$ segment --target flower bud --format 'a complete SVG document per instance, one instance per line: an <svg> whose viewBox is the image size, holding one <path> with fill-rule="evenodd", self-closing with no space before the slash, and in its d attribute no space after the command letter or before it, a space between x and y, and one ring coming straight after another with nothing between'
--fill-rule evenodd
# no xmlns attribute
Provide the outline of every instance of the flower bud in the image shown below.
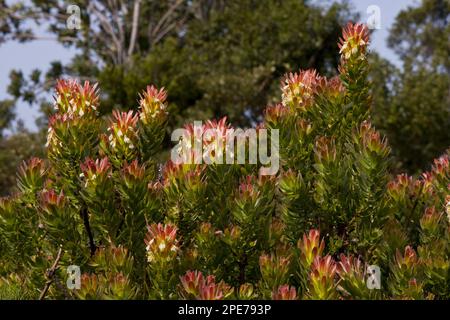
<svg viewBox="0 0 450 320"><path fill-rule="evenodd" d="M334 140L324 136L317 138L315 145L315 149L316 161L319 162L332 162L336 161L337 153Z"/></svg>
<svg viewBox="0 0 450 320"><path fill-rule="evenodd" d="M45 173L46 171L44 161L41 159L33 157L25 163L25 160L19 169L18 182L18 186L21 191L24 192L28 191L33 192L43 186Z"/></svg>
<svg viewBox="0 0 450 320"><path fill-rule="evenodd" d="M85 181L85 187L92 183L92 184L97 185L97 181L100 181L100 185L105 179L109 179L111 171L111 166L107 157L103 157L105 158L93 160L88 157L80 166L82 172L81 176Z"/></svg>
<svg viewBox="0 0 450 320"><path fill-rule="evenodd" d="M310 285L309 292L310 296L314 299L332 299L335 295L335 286L334 279L336 272L336 265L331 256L328 255L324 257L316 256L313 263L312 268L310 275Z"/></svg>
<svg viewBox="0 0 450 320"><path fill-rule="evenodd" d="M209 275L205 278L200 271L188 271L184 276L180 277L181 282L183 291L182 294L186 298L195 298L199 300L220 300L225 298L232 294L233 289L222 281L216 284L215 282L215 278L213 275Z"/></svg>
<svg viewBox="0 0 450 320"><path fill-rule="evenodd" d="M425 213L420 220L420 225L423 231L425 231L427 234L432 235L438 236L438 231L440 227L440 220L443 214L439 214L434 207L430 207L425 210Z"/></svg>
<svg viewBox="0 0 450 320"><path fill-rule="evenodd" d="M41 196L41 205L44 209L51 210L61 208L65 205L65 197L62 190L58 195L55 191L56 190L50 189L52 190L46 190L42 191Z"/></svg>
<svg viewBox="0 0 450 320"><path fill-rule="evenodd" d="M418 262L417 254L411 246L407 246L405 249L403 257L399 250L397 250L396 255L396 263L399 268L403 268L404 267L408 269L412 269Z"/></svg>
<svg viewBox="0 0 450 320"><path fill-rule="evenodd" d="M321 255L324 249L325 245L324 240L320 240L320 232L315 229L311 229L308 234L303 234L303 240L298 242L297 246L300 250L300 260L304 267L308 269L317 257Z"/></svg>
<svg viewBox="0 0 450 320"><path fill-rule="evenodd" d="M283 285L279 287L278 288L278 289L272 293L272 299L275 300L297 300L297 293L295 287L291 287L288 285Z"/></svg>

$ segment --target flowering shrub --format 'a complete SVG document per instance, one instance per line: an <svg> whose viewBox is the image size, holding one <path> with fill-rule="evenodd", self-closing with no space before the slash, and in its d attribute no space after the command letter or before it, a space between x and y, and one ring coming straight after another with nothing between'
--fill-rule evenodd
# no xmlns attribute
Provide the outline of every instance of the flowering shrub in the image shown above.
<svg viewBox="0 0 450 320"><path fill-rule="evenodd" d="M432 170L416 178L400 175L392 179L388 171L390 150L387 142L370 123L369 114L370 103L367 59L368 31L364 25L349 23L339 44L341 56L338 77L327 79L310 70L288 75L282 82L282 103L266 109L263 123L257 127L279 131L280 171L274 176L258 176L260 164L183 164L168 161L161 169L156 159L161 147L168 118L166 92L150 85L140 97L138 112L114 112L107 123L98 115L98 91L96 86L65 80L58 81L55 97L55 114L50 118L47 144L49 161L33 158L19 169L18 182L20 193L0 200L0 297L18 298L91 299L285 299L450 299L450 152L435 161ZM68 268L75 265L81 269L80 286L67 289ZM380 267L380 286L374 289L367 285L370 264ZM224 119L208 122L201 130L216 128L223 133L231 126Z"/></svg>

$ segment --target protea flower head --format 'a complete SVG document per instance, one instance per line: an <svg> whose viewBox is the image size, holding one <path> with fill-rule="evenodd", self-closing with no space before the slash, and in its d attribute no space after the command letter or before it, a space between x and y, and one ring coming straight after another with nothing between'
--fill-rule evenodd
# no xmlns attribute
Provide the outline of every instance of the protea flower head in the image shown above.
<svg viewBox="0 0 450 320"><path fill-rule="evenodd" d="M249 199L256 200L260 194L259 190L258 185L254 185L256 184L253 177L251 176L247 176L240 182L239 187L239 197L243 199Z"/></svg>
<svg viewBox="0 0 450 320"><path fill-rule="evenodd" d="M404 292L404 293L400 298L408 299L423 300L424 296L423 291L424 293L424 287L423 283L419 282L418 282L416 278L413 278L408 281L408 286Z"/></svg>
<svg viewBox="0 0 450 320"><path fill-rule="evenodd" d="M224 163L224 159L226 143L233 133L231 126L227 122L227 118L225 116L219 120L209 120L204 123L193 123L187 124L184 128L184 133L180 138L177 148L178 154L184 164L199 164L204 161L208 163Z"/></svg>
<svg viewBox="0 0 450 320"><path fill-rule="evenodd" d="M345 60L348 60L354 57L358 58L362 58L366 53L367 48L369 43L369 33L368 28L366 25L359 23L354 24L349 22L343 30L343 36L340 40L339 47L340 53Z"/></svg>
<svg viewBox="0 0 450 320"><path fill-rule="evenodd" d="M203 183L204 179L205 165L186 164L182 163L176 163L171 160L168 160L165 165L163 169L163 181L165 186L172 184L177 183L177 181L182 181L188 185L192 187L197 186Z"/></svg>
<svg viewBox="0 0 450 320"><path fill-rule="evenodd" d="M207 283L200 289L200 293L198 299L201 300L221 300L225 298L230 295L233 291L231 287L227 285L222 281L221 282L217 284L213 281L207 281Z"/></svg>
<svg viewBox="0 0 450 320"><path fill-rule="evenodd" d="M160 223L156 224L152 224L148 226L148 233L145 240L147 255L147 259L150 264L156 261L162 262L166 262L170 261L174 258L179 250L178 243L176 236L177 229L174 225L170 224L163 225Z"/></svg>
<svg viewBox="0 0 450 320"><path fill-rule="evenodd" d="M365 267L361 260L351 255L347 256L341 253L339 264L338 262L336 271L339 276L340 280L340 287L344 289L348 293L356 298L363 298L367 292L366 278Z"/></svg>
<svg viewBox="0 0 450 320"><path fill-rule="evenodd" d="M186 184L187 189L195 191L204 186L205 180L205 166L201 165L199 165L192 168L186 174L184 180Z"/></svg>
<svg viewBox="0 0 450 320"><path fill-rule="evenodd" d="M303 234L303 239L299 241L297 245L301 252L300 259L303 265L308 269L318 256L321 256L325 246L324 239L320 240L320 232L315 229L311 229L308 234Z"/></svg>
<svg viewBox="0 0 450 320"><path fill-rule="evenodd" d="M319 84L322 78L317 74L316 70L305 70L298 73L292 73L288 74L282 82L282 104L292 110L296 110L301 111L305 110L313 104L314 100L314 95Z"/></svg>
<svg viewBox="0 0 450 320"><path fill-rule="evenodd" d="M399 250L397 250L396 255L396 263L399 268L402 268L411 269L417 264L418 260L418 259L417 255L415 251L411 246L407 246L404 251L404 255L401 254Z"/></svg>
<svg viewBox="0 0 450 320"><path fill-rule="evenodd" d="M290 258L272 254L270 255L264 254L259 257L259 263L262 276L266 281L275 282L283 282L286 280L289 270Z"/></svg>
<svg viewBox="0 0 450 320"><path fill-rule="evenodd" d="M272 299L275 300L298 300L297 295L296 288L292 286L287 285L283 285L279 287L272 293Z"/></svg>
<svg viewBox="0 0 450 320"><path fill-rule="evenodd" d="M312 270L315 277L334 277L335 274L337 269L334 261L330 255L328 255L324 257L317 256L314 260Z"/></svg>
<svg viewBox="0 0 450 320"><path fill-rule="evenodd" d="M110 253L111 259L114 265L118 266L122 266L125 265L127 259L128 253L128 249L122 246L123 245L116 246L112 245L110 248Z"/></svg>
<svg viewBox="0 0 450 320"><path fill-rule="evenodd" d="M109 142L112 149L116 148L118 145L128 147L126 148L133 149L136 147L136 139L137 137L136 126L138 119L138 115L132 111L126 112L120 112L116 110L113 110L113 115L114 121L112 121L110 126L107 130L110 132L109 137Z"/></svg>
<svg viewBox="0 0 450 320"><path fill-rule="evenodd" d="M135 291L131 284L131 283L127 276L120 272L115 274L110 275L107 280L107 295L113 296L117 299L132 299L135 295Z"/></svg>
<svg viewBox="0 0 450 320"><path fill-rule="evenodd" d="M380 154L387 155L389 151L389 147L388 147L386 139L381 137L380 133L371 126L370 122L364 120L361 125L358 133L356 136L361 139L363 147L372 152Z"/></svg>
<svg viewBox="0 0 450 320"><path fill-rule="evenodd" d="M82 273L80 280L81 284L81 288L78 290L76 290L76 294L79 298L84 299L100 299L102 294L101 291L101 285L99 279L97 275L93 274L84 273L83 275Z"/></svg>
<svg viewBox="0 0 450 320"><path fill-rule="evenodd" d="M147 124L155 119L167 118L167 106L165 103L167 96L166 92L163 87L159 90L153 86L147 86L146 90L140 97L139 105L140 111L140 118L143 123Z"/></svg>
<svg viewBox="0 0 450 320"><path fill-rule="evenodd" d="M396 176L396 178L388 183L387 188L389 195L396 201L403 201L409 197L414 197L419 194L421 189L423 188L425 182L426 186L426 179L422 180L414 180L412 177L405 174L401 174Z"/></svg>
<svg viewBox="0 0 450 320"><path fill-rule="evenodd" d="M303 138L311 134L311 133L313 129L312 124L308 121L304 119L298 119L296 122L296 127L298 130L300 137Z"/></svg>
<svg viewBox="0 0 450 320"><path fill-rule="evenodd" d="M228 140L229 140L232 133L231 126L227 121L226 116L218 120L210 120L206 121L203 130L203 155L202 153L203 158L206 162L215 163L224 163L225 161L224 156L226 153L225 147Z"/></svg>
<svg viewBox="0 0 450 320"><path fill-rule="evenodd" d="M425 212L420 221L420 225L422 229L423 230L430 234L435 235L438 233L438 230L440 226L440 220L442 216L442 213L438 213L434 207L430 207L425 210Z"/></svg>
<svg viewBox="0 0 450 320"><path fill-rule="evenodd" d="M128 271L132 262L132 259L129 259L128 253L128 249L121 245L117 246L112 244L106 247L102 246L97 249L94 256L93 260L90 265L99 269L110 272L111 271L117 272Z"/></svg>
<svg viewBox="0 0 450 320"><path fill-rule="evenodd" d="M232 288L227 285L222 281L218 283L215 282L215 278L212 274L205 277L203 275L200 271L188 271L184 276L180 277L182 287L184 291L182 294L188 296L185 298L193 297L199 300L220 300L225 298L232 294Z"/></svg>
<svg viewBox="0 0 450 320"><path fill-rule="evenodd" d="M431 173L433 177L447 177L447 179L450 179L450 156L446 154L434 160L434 165L433 165Z"/></svg>
<svg viewBox="0 0 450 320"><path fill-rule="evenodd" d="M145 173L145 165L140 165L136 158L130 164L126 163L125 162L123 166L121 172L125 180L130 181L140 181L144 179Z"/></svg>
<svg viewBox="0 0 450 320"><path fill-rule="evenodd" d="M62 190L59 194L54 190L52 189L50 190L43 190L41 193L41 203L42 207L46 209L59 208L63 207L65 203L66 199Z"/></svg>
<svg viewBox="0 0 450 320"><path fill-rule="evenodd" d="M228 228L225 228L223 232L221 231L216 231L216 236L221 236L223 241L231 246L232 246L241 241L241 230L239 226L232 226Z"/></svg>
<svg viewBox="0 0 450 320"><path fill-rule="evenodd" d="M90 158L86 158L85 162L80 165L80 167L85 176L90 177L92 177L96 175L108 173L111 166L107 157L105 157L101 159L96 159L95 161Z"/></svg>
<svg viewBox="0 0 450 320"><path fill-rule="evenodd" d="M323 136L322 136L318 138L317 139L315 143L315 153L317 161L318 162L333 162L336 160L337 156L336 148L334 139Z"/></svg>
<svg viewBox="0 0 450 320"><path fill-rule="evenodd" d="M388 190L392 191L394 193L399 193L400 190L405 190L409 188L409 186L413 184L413 179L412 177L407 175L408 174L401 174L397 175L395 180L390 181L388 185Z"/></svg>
<svg viewBox="0 0 450 320"><path fill-rule="evenodd" d="M273 106L268 106L264 111L264 115L265 121L269 123L270 124L277 124L284 119L289 115L290 109L282 104L277 104Z"/></svg>
<svg viewBox="0 0 450 320"><path fill-rule="evenodd" d="M320 81L318 81L317 89L316 90L318 94L324 94L329 97L334 97L334 98L342 95L345 91L346 90L339 76L336 76L329 79L325 77L320 78Z"/></svg>
<svg viewBox="0 0 450 320"><path fill-rule="evenodd" d="M204 282L204 278L202 272L196 270L194 271L187 271L185 275L184 276L180 276L181 283L183 288L187 294L194 296L198 296L200 291L200 288L203 286Z"/></svg>
<svg viewBox="0 0 450 320"><path fill-rule="evenodd" d="M23 192L27 191L31 191L36 189L43 185L44 178L46 170L44 160L34 157L29 160L23 162L19 169L18 182L19 189Z"/></svg>
<svg viewBox="0 0 450 320"><path fill-rule="evenodd" d="M340 260L337 266L337 271L339 275L348 275L350 274L359 275L364 273L364 266L360 259L356 258L355 257L351 255L347 256L343 254L340 255Z"/></svg>
<svg viewBox="0 0 450 320"><path fill-rule="evenodd" d="M99 177L103 178L107 178L110 174L111 170L111 166L107 157L100 159L96 159L95 161L90 158L86 158L86 160L80 166L82 172L81 176L85 181L85 186L87 186L90 182L94 182Z"/></svg>
<svg viewBox="0 0 450 320"><path fill-rule="evenodd" d="M85 115L96 115L99 102L99 96L97 86L97 84L92 85L86 80L83 85L79 84L76 80L70 79L68 80L62 79L57 81L56 90L56 94L54 97L55 102L54 103L55 109L61 114L67 114L72 116L81 117Z"/></svg>
<svg viewBox="0 0 450 320"><path fill-rule="evenodd" d="M102 134L100 138L101 153L107 155L110 160L115 167L118 168L122 167L124 161L130 162L135 159L138 154L139 137L137 123L139 118L138 114L132 111L126 112L120 112L114 109L113 113L113 117L108 128L108 134Z"/></svg>
<svg viewBox="0 0 450 320"><path fill-rule="evenodd" d="M51 116L50 116L48 124L47 140L45 146L50 148L54 148L60 146L60 143L56 135L56 130L58 129L63 130L68 127L71 122L75 119L73 115L71 114L66 114L68 113L62 114L57 113Z"/></svg>
<svg viewBox="0 0 450 320"><path fill-rule="evenodd" d="M335 293L335 284L334 280L336 273L337 268L335 263L331 256L328 255L324 257L316 256L312 265L312 270L310 274L310 284L309 293L312 298L317 299L329 299L334 297Z"/></svg>
<svg viewBox="0 0 450 320"><path fill-rule="evenodd" d="M238 295L239 299L246 300L250 300L255 298L256 297L256 293L254 288L252 284L248 283L246 283L239 286Z"/></svg>

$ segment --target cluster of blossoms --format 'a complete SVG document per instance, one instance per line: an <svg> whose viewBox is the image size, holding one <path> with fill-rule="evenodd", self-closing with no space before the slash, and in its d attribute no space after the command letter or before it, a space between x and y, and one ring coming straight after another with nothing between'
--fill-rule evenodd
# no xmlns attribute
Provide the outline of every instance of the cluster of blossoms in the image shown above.
<svg viewBox="0 0 450 320"><path fill-rule="evenodd" d="M357 279L365 285L365 279L364 275L365 273L364 266L361 260L350 255L348 256L341 254L340 256L340 260L337 266L337 271L340 277L345 279L346 278L351 278L348 280L353 280Z"/></svg>
<svg viewBox="0 0 450 320"><path fill-rule="evenodd" d="M315 153L317 161L318 162L333 162L336 160L337 154L335 143L334 139L326 137L327 136L322 136L317 139L315 145Z"/></svg>
<svg viewBox="0 0 450 320"><path fill-rule="evenodd" d="M281 285L277 290L277 291L272 294L272 299L275 300L296 300L298 299L297 294L295 287L292 287L288 285Z"/></svg>
<svg viewBox="0 0 450 320"><path fill-rule="evenodd" d="M414 195L418 195L422 186L422 182L419 180L415 180L410 176L406 174L398 174L396 178L388 183L387 188L390 195L393 199L400 201L401 199L405 199L405 195L408 195L408 197L413 197Z"/></svg>
<svg viewBox="0 0 450 320"><path fill-rule="evenodd" d="M353 57L357 57L358 59L362 59L366 52L367 47L369 43L369 34L367 26L363 24L353 24L349 23L343 31L343 36L340 40L339 47L341 56L345 59L348 60Z"/></svg>
<svg viewBox="0 0 450 320"><path fill-rule="evenodd" d="M259 261L260 268L263 278L271 278L271 279L284 277L288 272L290 261L290 257L277 256L272 254L270 255L264 254L260 256Z"/></svg>
<svg viewBox="0 0 450 320"><path fill-rule="evenodd" d="M329 299L335 297L335 284L336 264L331 256L328 255L324 257L317 256L314 260L312 267L312 270L310 274L310 294L312 298L317 299Z"/></svg>
<svg viewBox="0 0 450 320"><path fill-rule="evenodd" d="M25 162L25 160L19 169L18 182L18 186L20 190L24 191L33 189L33 186L40 185L43 183L44 177L46 170L45 165L43 160L38 158L33 157L29 161Z"/></svg>
<svg viewBox="0 0 450 320"><path fill-rule="evenodd" d="M302 70L298 73L289 73L282 82L282 104L271 107L266 111L266 115L270 118L278 118L286 116L289 110L296 112L297 111L306 111L313 105L317 96L324 95L330 98L336 98L340 96L346 91L338 75L329 79L318 74L316 70L312 69L307 70Z"/></svg>
<svg viewBox="0 0 450 320"><path fill-rule="evenodd" d="M97 85L92 85L86 80L83 85L79 84L76 80L72 79L66 80L62 79L57 81L56 92L54 99L54 106L56 113L50 117L46 147L51 147L57 144L62 146L62 142L57 137L56 128L61 125L66 126L83 118L94 119L98 114L99 97Z"/></svg>
<svg viewBox="0 0 450 320"><path fill-rule="evenodd" d="M396 263L399 268L408 268L408 269L413 267L417 264L418 260L418 259L417 255L415 251L411 246L407 246L404 251L404 255L402 255L400 251L397 250L396 255Z"/></svg>
<svg viewBox="0 0 450 320"><path fill-rule="evenodd" d="M139 106L140 104L140 118L143 124L149 124L155 118L166 118L168 114L166 102L167 94L163 87L159 90L153 86L147 86L146 90L140 97Z"/></svg>
<svg viewBox="0 0 450 320"><path fill-rule="evenodd" d="M378 153L376 154L382 153L387 155L389 151L389 146L388 148L386 139L381 137L380 133L373 128L369 121L363 121L359 129L359 137L361 137L363 143L362 144L368 151Z"/></svg>
<svg viewBox="0 0 450 320"><path fill-rule="evenodd" d="M277 123L281 120L289 116L289 113L290 109L284 105L282 104L275 104L277 105L267 107L264 111L264 116L266 120L269 124L276 123Z"/></svg>
<svg viewBox="0 0 450 320"><path fill-rule="evenodd" d="M311 229L308 234L304 234L302 240L298 242L298 245L297 245L301 252L300 259L305 268L309 268L314 261L316 257L321 256L325 246L324 240L320 240L320 232L315 229Z"/></svg>
<svg viewBox="0 0 450 320"><path fill-rule="evenodd" d="M96 179L100 177L104 179L110 178L110 173L111 165L107 157L100 159L92 160L91 158L87 158L80 166L82 172L79 176L85 180L85 187L87 187L90 183L95 182Z"/></svg>
<svg viewBox="0 0 450 320"><path fill-rule="evenodd" d="M265 109L264 123L244 133L259 137L268 132L272 138L277 133L277 144L282 154L279 169L272 175L263 175L259 169L265 165L261 158L254 163L217 165L221 157L229 152L239 160L239 148L223 152L224 145L238 130L233 130L225 118L186 126L180 137L180 152L187 152L192 161L183 164L170 160L165 165L158 163L166 131L168 102L165 90L149 86L140 98L138 111L114 111L108 127L97 114L98 92L95 86L79 85L73 81L58 82L55 104L56 114L50 119L48 163L35 158L19 168L18 184L20 193L8 199L0 199L0 294L5 283L4 275L22 270L24 265L31 267L19 275L18 284L32 288L32 295L57 256L61 258L57 276L66 275L64 268L75 261L85 273L81 277L81 288L68 292L52 284L47 297L80 299L378 299L379 298L423 299L423 298L447 299L450 296L450 153L436 160L431 170L415 179L401 174L390 182L388 144L369 122L367 111L370 101L366 59L367 29L359 24L346 26L340 49L342 50L340 76L329 79L320 76L313 70L288 75L282 83L283 103ZM368 277L373 285L374 265L383 270L381 288L368 289ZM261 141L252 149L251 141L242 139L251 151L262 145ZM202 163L208 158L212 165Z"/></svg>
<svg viewBox="0 0 450 320"><path fill-rule="evenodd" d="M147 255L147 259L149 263L160 262L168 262L174 259L177 254L179 250L178 241L176 237L177 229L174 225L168 224L164 225L160 223L156 224L151 224L148 228L148 232L147 236L145 240Z"/></svg>
<svg viewBox="0 0 450 320"><path fill-rule="evenodd" d="M135 149L138 137L136 127L139 116L132 111L126 112L121 112L114 110L113 113L114 120L108 128L109 133L108 140L111 148L113 149L121 147L128 149Z"/></svg>
<svg viewBox="0 0 450 320"><path fill-rule="evenodd" d="M306 70L299 73L289 74L282 83L282 103L285 107L289 107L293 110L299 109L300 111L306 109L313 104L314 100L314 95L320 82L322 81L322 77L319 76L315 70Z"/></svg>
<svg viewBox="0 0 450 320"><path fill-rule="evenodd" d="M83 86L73 79L67 80L58 80L56 86L56 95L54 99L54 104L55 110L62 114L81 117L87 114L98 114L99 99L98 94L97 84L92 86L88 81L85 81Z"/></svg>
<svg viewBox="0 0 450 320"><path fill-rule="evenodd" d="M202 272L196 271L188 271L185 275L180 277L183 293L181 294L186 295L186 298L194 298L200 300L221 300L229 296L233 293L233 289L222 281L218 283L215 282L215 278L213 275L203 276Z"/></svg>
<svg viewBox="0 0 450 320"><path fill-rule="evenodd" d="M63 192L62 191L58 194L55 190L51 189L49 190L44 190L41 194L41 204L43 208L50 209L54 207L60 207L64 205L66 199Z"/></svg>
<svg viewBox="0 0 450 320"><path fill-rule="evenodd" d="M184 127L183 132L180 138L176 151L182 163L189 164L199 164L204 161L208 163L224 163L225 150L227 141L233 138L233 131L231 125L227 123L227 118L225 116L219 120L209 120L204 123L199 123L189 124Z"/></svg>

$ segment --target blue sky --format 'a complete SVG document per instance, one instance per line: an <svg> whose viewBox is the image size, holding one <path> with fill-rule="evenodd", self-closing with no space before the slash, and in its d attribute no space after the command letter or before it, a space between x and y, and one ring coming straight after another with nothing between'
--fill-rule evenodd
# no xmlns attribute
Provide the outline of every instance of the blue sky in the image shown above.
<svg viewBox="0 0 450 320"><path fill-rule="evenodd" d="M26 76L35 68L46 70L50 62L58 59L64 63L69 62L75 51L65 48L52 40L40 40L24 44L13 42L0 45L0 79L0 99L4 99L8 97L6 90L9 80L8 76L11 69L21 69ZM377 5L380 9L380 13L381 29L375 31L372 36L372 40L371 49L376 51L395 64L399 65L398 57L386 46L386 40L389 33L389 29L394 21L397 14L403 9L417 4L419 0L354 0L350 1L361 16L361 22L366 22L368 17L367 8L372 5ZM37 108L31 107L25 103L19 103L16 112L18 118L23 120L27 128L34 130L36 129L35 120L38 115Z"/></svg>

